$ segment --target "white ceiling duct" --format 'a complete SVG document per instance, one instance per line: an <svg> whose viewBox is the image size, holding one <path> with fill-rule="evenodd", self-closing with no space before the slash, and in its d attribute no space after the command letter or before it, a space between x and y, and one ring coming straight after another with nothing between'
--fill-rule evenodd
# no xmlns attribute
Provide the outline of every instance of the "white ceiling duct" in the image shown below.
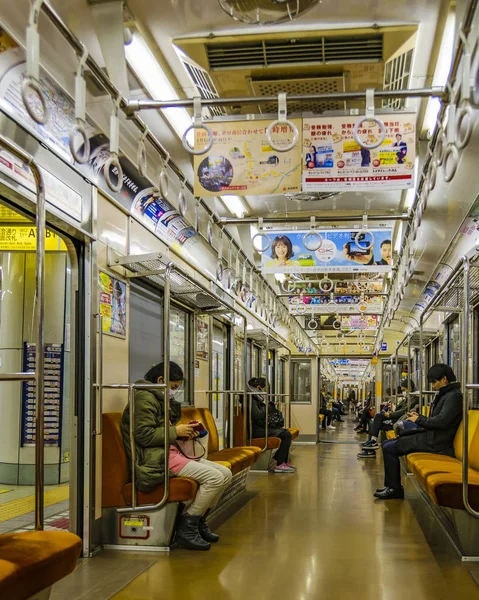
<svg viewBox="0 0 479 600"><path fill-rule="evenodd" d="M306 11L318 3L319 0L218 0L218 3L225 12L235 20L251 24L263 25L268 24L285 22L294 20Z"/></svg>

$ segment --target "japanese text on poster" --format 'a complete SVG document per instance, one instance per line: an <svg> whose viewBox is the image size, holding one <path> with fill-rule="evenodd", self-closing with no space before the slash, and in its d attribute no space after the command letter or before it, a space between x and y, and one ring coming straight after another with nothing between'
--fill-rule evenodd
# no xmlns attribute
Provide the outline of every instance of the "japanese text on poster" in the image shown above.
<svg viewBox="0 0 479 600"><path fill-rule="evenodd" d="M199 316L197 318L197 347L196 354L197 358L204 360L208 360L209 352L209 322L208 318L203 318Z"/></svg>
<svg viewBox="0 0 479 600"><path fill-rule="evenodd" d="M414 187L414 175L416 128L416 115L412 113L395 113L380 115L386 130L386 137L380 146L374 149L363 149L354 139L353 133L355 124L364 117L319 117L303 119L303 191L310 191L360 189L400 189ZM370 145L378 141L380 132L379 126L373 121L364 120L360 125L358 133L360 139Z"/></svg>
<svg viewBox="0 0 479 600"><path fill-rule="evenodd" d="M348 231L340 230L316 231L322 236L322 243L319 249L313 251L306 248L304 244L304 238L308 231L298 232L265 233L271 243L269 249L262 254L262 272L266 274L277 273L320 273L343 272L389 272L392 267L392 230L384 228L371 230L367 233L363 233L359 230ZM308 240L306 244L311 246L312 240Z"/></svg>
<svg viewBox="0 0 479 600"><path fill-rule="evenodd" d="M127 314L126 311L126 284L111 276L104 272L99 271L100 303L100 313L103 318L103 332L108 334L126 337Z"/></svg>
<svg viewBox="0 0 479 600"><path fill-rule="evenodd" d="M279 152L272 149L266 139L266 131L270 120L211 123L214 136L214 143L210 151L202 155L195 155L194 160L195 182L195 196L216 196L226 194L246 194L257 195L276 194L301 191L301 145L299 141L291 151ZM276 146L287 145L292 141L293 133L288 125L280 124L273 128L272 139ZM204 130L197 130L195 141L195 148L205 147L208 142L208 133ZM301 134L301 119L291 119L298 129Z"/></svg>

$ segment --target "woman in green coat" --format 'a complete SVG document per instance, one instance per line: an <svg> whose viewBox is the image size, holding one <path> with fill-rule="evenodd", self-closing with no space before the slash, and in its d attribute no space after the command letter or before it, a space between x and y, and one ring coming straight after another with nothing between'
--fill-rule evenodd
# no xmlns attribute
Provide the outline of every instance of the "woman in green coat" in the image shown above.
<svg viewBox="0 0 479 600"><path fill-rule="evenodd" d="M180 518L176 531L176 541L179 546L197 550L208 550L211 542L217 542L219 537L210 530L205 519L206 512L214 507L231 481L232 475L230 469L202 458L195 459L187 458L181 451L176 441L179 438L193 439L199 435L190 424L178 424L181 416L181 404L173 399L183 382L183 371L175 362L169 362L170 393L169 454L168 458L169 476L187 477L195 480L200 484L195 498ZM135 483L138 490L145 492L151 491L165 481L164 462L164 440L165 430L164 407L164 392L160 389L135 389L135 418L134 429L135 451ZM130 408L128 404L122 416L121 430L129 466L131 463L130 438ZM164 384L164 363L159 363L151 368L140 383Z"/></svg>

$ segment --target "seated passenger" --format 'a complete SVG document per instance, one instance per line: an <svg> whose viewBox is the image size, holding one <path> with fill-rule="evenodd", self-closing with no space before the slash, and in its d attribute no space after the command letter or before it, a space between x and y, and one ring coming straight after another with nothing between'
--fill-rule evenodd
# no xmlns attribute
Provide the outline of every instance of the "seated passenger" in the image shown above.
<svg viewBox="0 0 479 600"><path fill-rule="evenodd" d="M199 486L196 496L179 519L176 529L176 543L181 547L197 550L208 550L211 542L217 542L219 537L210 531L205 519L206 513L215 506L232 479L231 471L226 467L202 458L195 459L187 458L181 451L176 441L179 437L193 439L199 435L190 424L177 424L181 416L181 404L173 399L175 394L182 384L183 378L183 371L175 362L169 362L170 389L169 466L170 475L191 478L198 482ZM164 433L165 429L164 410L164 392L160 389L136 389L135 394L135 413L134 436L136 452L136 486L139 491L148 492L164 482ZM131 465L130 436L130 408L128 404L121 419L121 431L129 465ZM145 380L137 383L163 383L164 371L164 363L159 363L151 368L145 376Z"/></svg>
<svg viewBox="0 0 479 600"><path fill-rule="evenodd" d="M359 419L359 424L353 429L359 433L363 433L367 432L369 423L373 416L374 407L372 399L372 395L369 391L368 397L365 403Z"/></svg>
<svg viewBox="0 0 479 600"><path fill-rule="evenodd" d="M358 454L358 458L371 458L375 457L375 451L379 449L378 438L380 431L389 431L393 430L394 423L399 420L407 413L408 407L408 399L406 395L408 390L408 380L404 379L401 383L400 389L403 396L395 411L387 410L383 410L375 416L369 429L369 440L362 444L363 451ZM411 410L415 410L418 404L418 397L412 401ZM410 380L411 391L415 391L414 381Z"/></svg>
<svg viewBox="0 0 479 600"><path fill-rule="evenodd" d="M332 425L332 416L333 418L332 406L329 400L329 396L321 392L321 402L319 414L323 414L325 418L322 421L322 428L326 429L336 430L335 426Z"/></svg>
<svg viewBox="0 0 479 600"><path fill-rule="evenodd" d="M404 492L401 482L399 457L415 452L425 452L442 454L454 456L453 442L462 417L462 394L460 390L460 384L456 382L456 377L450 366L443 364L436 364L428 370L428 380L437 393L431 405L429 417L423 416L414 411L407 413L407 420L418 425L417 431L413 434L387 441L382 446L385 473L384 488L377 490L374 496L379 499L397 499L404 498Z"/></svg>
<svg viewBox="0 0 479 600"><path fill-rule="evenodd" d="M268 437L280 437L281 443L274 456L277 463L274 469L274 473L294 472L296 469L289 460L289 453L292 440L291 433L284 427L275 427L272 416L275 409L274 403L270 401L268 409ZM252 395L251 404L252 438L258 438L265 437L266 433L266 405L260 395L265 393L266 385L266 379L263 377L250 379L248 383L248 392L252 392L256 391L260 393Z"/></svg>

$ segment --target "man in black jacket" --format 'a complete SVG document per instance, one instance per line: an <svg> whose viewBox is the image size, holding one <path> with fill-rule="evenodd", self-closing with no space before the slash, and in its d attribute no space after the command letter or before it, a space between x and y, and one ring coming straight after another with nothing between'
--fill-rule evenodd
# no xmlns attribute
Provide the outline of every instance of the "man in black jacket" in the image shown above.
<svg viewBox="0 0 479 600"><path fill-rule="evenodd" d="M425 452L443 454L454 456L453 444L456 432L462 419L462 394L460 390L460 384L456 382L456 377L450 366L443 364L436 364L429 369L428 380L433 388L437 393L432 404L429 417L422 416L415 412L408 413L407 420L417 424L422 429L416 433L385 442L382 446L385 472L384 488L376 491L374 496L379 499L397 499L404 498L404 492L401 482L399 457L414 452Z"/></svg>

